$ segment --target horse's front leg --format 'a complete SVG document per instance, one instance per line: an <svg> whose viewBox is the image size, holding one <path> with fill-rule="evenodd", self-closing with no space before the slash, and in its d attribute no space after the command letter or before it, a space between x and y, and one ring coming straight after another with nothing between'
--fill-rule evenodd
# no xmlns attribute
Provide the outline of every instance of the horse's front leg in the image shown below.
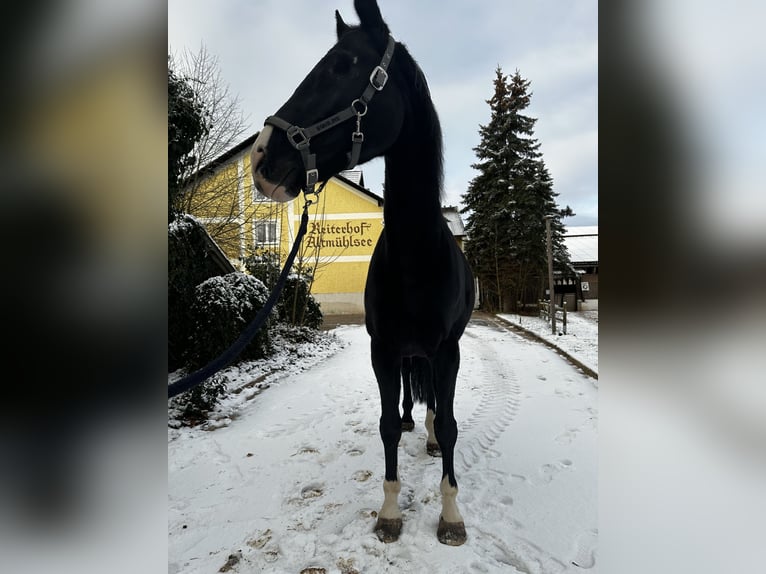
<svg viewBox="0 0 766 574"><path fill-rule="evenodd" d="M381 401L380 433L384 448L385 458L384 502L379 513L375 531L380 540L387 543L397 541L402 529L402 515L398 505L398 495L401 489L397 470L398 460L398 446L401 436L402 429L399 411L400 380L401 358L395 353L386 348L381 342L373 341L371 350L372 364L378 383Z"/></svg>
<svg viewBox="0 0 766 574"><path fill-rule="evenodd" d="M463 518L458 509L456 501L458 490L454 469L454 450L458 433L457 425L453 412L453 405L457 374L459 366L459 349L457 341L448 340L443 343L437 353L435 390L436 394L436 414L434 422L435 434L442 453L443 473L440 488L442 496L442 511L437 532L437 538L441 543L454 546L462 545L467 539Z"/></svg>

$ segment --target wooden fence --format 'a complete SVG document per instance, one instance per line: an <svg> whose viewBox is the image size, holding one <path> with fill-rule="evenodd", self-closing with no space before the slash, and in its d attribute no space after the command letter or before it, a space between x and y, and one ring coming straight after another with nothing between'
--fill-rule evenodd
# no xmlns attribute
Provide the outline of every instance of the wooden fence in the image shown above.
<svg viewBox="0 0 766 574"><path fill-rule="evenodd" d="M556 315L557 324L562 325L562 330L563 334L567 334L567 316L566 301L563 301L563 305L561 306L554 305L554 311ZM550 302L548 301L539 300L538 303L539 314L540 318L545 319L550 326Z"/></svg>

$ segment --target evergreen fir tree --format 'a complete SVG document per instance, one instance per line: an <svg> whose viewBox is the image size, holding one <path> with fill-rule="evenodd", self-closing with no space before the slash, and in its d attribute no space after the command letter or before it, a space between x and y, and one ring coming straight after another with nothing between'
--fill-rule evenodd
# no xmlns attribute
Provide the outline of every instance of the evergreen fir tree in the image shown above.
<svg viewBox="0 0 766 574"><path fill-rule="evenodd" d="M491 116L489 124L480 127L481 143L474 149L480 161L472 166L480 172L469 185L467 193L463 196L464 212L468 212L466 253L479 279L483 306L488 309L506 311L516 307L516 302L531 303L542 297L547 280L547 257L545 216L552 213L552 240L556 268L568 268L568 256L563 241L563 227L560 217L572 215L571 208L558 209L552 180L539 151L540 144L534 137L534 127L537 120L522 113L531 103L530 81L523 79L518 70L509 81L498 66L494 82L495 94L489 101Z"/></svg>
<svg viewBox="0 0 766 574"><path fill-rule="evenodd" d="M506 268L509 263L507 245L509 238L509 219L504 199L508 197L509 183L507 178L508 167L515 159L507 156L512 151L507 141L510 136L509 107L509 95L507 87L507 78L498 66L494 82L495 94L487 101L491 109L490 123L480 127L481 142L474 150L479 161L471 166L480 172L469 186L468 192L463 196L464 212L468 212L467 233L470 239L466 246L466 254L481 285L481 297L486 306L492 309L501 307L502 294L508 291L507 279L511 278Z"/></svg>

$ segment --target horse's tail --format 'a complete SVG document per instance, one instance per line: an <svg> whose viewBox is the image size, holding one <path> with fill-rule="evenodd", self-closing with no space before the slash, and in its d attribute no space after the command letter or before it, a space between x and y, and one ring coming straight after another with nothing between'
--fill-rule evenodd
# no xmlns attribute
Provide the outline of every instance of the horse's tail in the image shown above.
<svg viewBox="0 0 766 574"><path fill-rule="evenodd" d="M410 377L412 398L414 402L423 403L432 403L434 394L433 387L433 375L432 366L429 360L424 357L410 357Z"/></svg>

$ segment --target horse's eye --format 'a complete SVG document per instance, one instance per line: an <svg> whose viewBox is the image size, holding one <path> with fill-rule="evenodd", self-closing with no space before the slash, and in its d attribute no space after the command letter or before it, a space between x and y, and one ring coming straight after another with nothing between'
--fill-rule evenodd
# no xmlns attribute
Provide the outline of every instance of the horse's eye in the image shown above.
<svg viewBox="0 0 766 574"><path fill-rule="evenodd" d="M335 75L346 75L350 71L352 63L352 56L345 54L339 54L335 61L333 65L332 70Z"/></svg>

